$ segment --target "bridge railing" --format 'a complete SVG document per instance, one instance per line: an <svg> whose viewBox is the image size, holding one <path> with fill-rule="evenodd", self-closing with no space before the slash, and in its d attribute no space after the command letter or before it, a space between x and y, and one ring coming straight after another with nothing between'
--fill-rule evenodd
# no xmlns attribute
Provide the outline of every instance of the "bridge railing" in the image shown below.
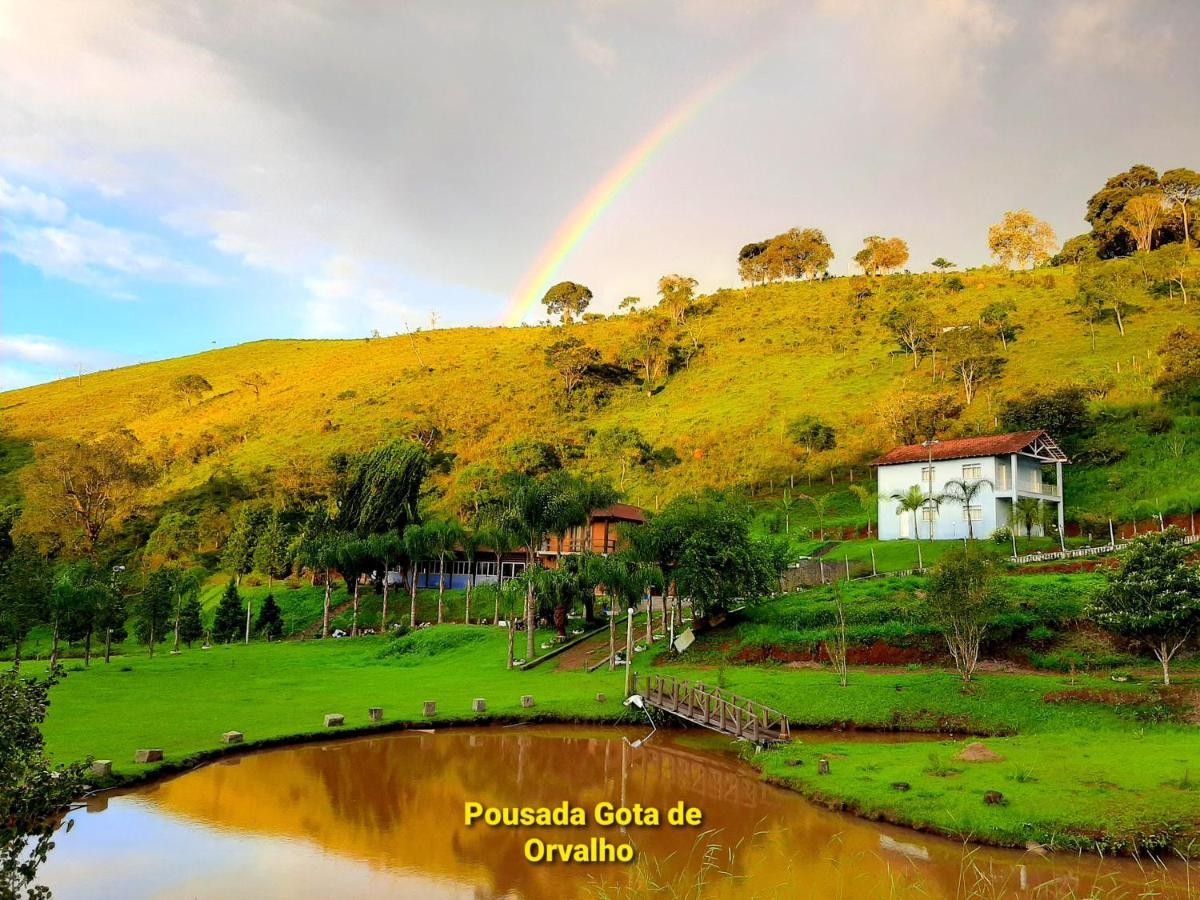
<svg viewBox="0 0 1200 900"><path fill-rule="evenodd" d="M665 675L652 674L648 676L645 697L653 705L709 727L757 742L768 740L786 740L790 738L790 726L787 716L757 701L733 693L724 689Z"/></svg>

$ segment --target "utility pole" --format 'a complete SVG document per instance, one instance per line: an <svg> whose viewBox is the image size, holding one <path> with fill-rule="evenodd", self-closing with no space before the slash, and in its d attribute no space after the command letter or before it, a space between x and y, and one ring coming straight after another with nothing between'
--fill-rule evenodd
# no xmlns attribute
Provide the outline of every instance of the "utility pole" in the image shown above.
<svg viewBox="0 0 1200 900"><path fill-rule="evenodd" d="M628 609L627 624L626 670L625 679L625 696L629 697L632 693L633 626L634 617L636 610L633 606Z"/></svg>

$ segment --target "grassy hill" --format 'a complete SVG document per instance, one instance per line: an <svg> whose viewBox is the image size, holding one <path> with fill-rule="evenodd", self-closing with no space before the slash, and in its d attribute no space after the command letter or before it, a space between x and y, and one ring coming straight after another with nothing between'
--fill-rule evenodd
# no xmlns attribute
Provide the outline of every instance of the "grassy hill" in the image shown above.
<svg viewBox="0 0 1200 900"><path fill-rule="evenodd" d="M447 329L386 338L264 341L74 378L1 394L3 494L13 495L15 478L39 441L128 428L163 468L149 500L157 504L202 488L217 473L288 486L335 451L357 451L425 424L437 428L454 462L434 480L447 492L465 467L478 462L504 466L505 451L519 440L539 440L567 448L571 466L622 478L620 461L588 451L589 431L617 425L639 429L653 448L672 447L681 462L666 468L631 467L621 485L629 499L652 508L677 494L707 486L743 486L756 498L778 492L788 477L827 479L831 467L838 482L894 442L876 412L882 398L898 389L958 389L957 383L928 358L915 369L880 324L880 315L908 295L922 297L945 328L972 323L986 304L1011 300L1013 320L1023 326L1000 376L983 388L954 428L959 433L994 431L999 403L1034 386L1079 381L1109 386L1099 407L1106 434L1123 445L1124 458L1100 469L1076 466L1068 477L1068 515L1091 509L1147 517L1158 510L1184 512L1200 495L1200 419L1176 416L1167 430L1143 428L1136 409L1152 402L1157 349L1170 329L1195 319L1195 307L1147 296L1121 336L1112 322L1098 324L1094 351L1085 325L1072 313L1075 273L1069 268L1015 274L987 269L962 273L960 290L942 276L892 276L870 282L871 296L857 296L865 280L841 278L722 291L705 298L679 339L701 351L648 392L635 377L612 388L604 403L563 404L558 380L545 363L545 348L563 337L563 329L544 327ZM637 314L574 325L569 332L598 349L606 362L617 360L642 320ZM819 416L838 431L838 448L808 458L785 436L786 423L803 414ZM173 393L171 380L194 372L206 378L213 390L191 404ZM848 495L833 506L843 521L859 521L863 516ZM242 381L253 372L266 379L258 394Z"/></svg>

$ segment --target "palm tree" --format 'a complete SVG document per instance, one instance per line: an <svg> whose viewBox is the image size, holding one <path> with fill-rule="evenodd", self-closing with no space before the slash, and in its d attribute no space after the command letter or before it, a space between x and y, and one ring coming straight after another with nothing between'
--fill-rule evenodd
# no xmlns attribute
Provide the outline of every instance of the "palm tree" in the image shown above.
<svg viewBox="0 0 1200 900"><path fill-rule="evenodd" d="M901 516L907 513L911 513L913 522L913 538L919 540L919 535L917 527L917 512L924 507L929 497L919 486L913 485L905 492L896 492L889 495L890 500L897 502L896 515Z"/></svg>
<svg viewBox="0 0 1200 900"><path fill-rule="evenodd" d="M1043 515L1042 502L1034 498L1025 497L1017 499L1012 508L1010 519L1012 525L1021 525L1025 527L1027 539L1032 537L1032 528L1042 523Z"/></svg>
<svg viewBox="0 0 1200 900"><path fill-rule="evenodd" d="M352 590L353 611L352 615L351 636L356 636L358 632L360 601L360 586L361 576L369 570L375 557L370 542L345 533L333 542L332 550L339 571L347 581Z"/></svg>
<svg viewBox="0 0 1200 900"><path fill-rule="evenodd" d="M848 489L857 497L861 508L867 513L867 538L872 537L872 513L877 507L882 495L867 485L857 484L851 484Z"/></svg>
<svg viewBox="0 0 1200 900"><path fill-rule="evenodd" d="M973 522L970 512L970 508L973 502L980 494L985 486L990 489L995 488L992 480L980 478L976 480L954 479L946 481L944 498L962 505L965 511L968 525L968 538L974 541Z"/></svg>
<svg viewBox="0 0 1200 900"><path fill-rule="evenodd" d="M503 563L503 557L517 549L519 545L518 540L512 532L500 526L490 526L480 531L482 544L486 547L495 555L496 565L496 588L495 607L493 621L494 625L499 623L501 610L501 591L504 583L502 567Z"/></svg>
<svg viewBox="0 0 1200 900"><path fill-rule="evenodd" d="M428 550L437 556L439 563L438 600L437 623L442 624L444 620L444 597L446 573L446 558L454 553L461 543L464 535L462 527L456 520L441 520L428 523L425 527L428 542Z"/></svg>
<svg viewBox="0 0 1200 900"><path fill-rule="evenodd" d="M383 588L380 633L384 635L387 631L387 624L390 572L392 565L404 555L404 546L402 536L394 529L369 536L368 541L371 553L380 564L383 571Z"/></svg>
<svg viewBox="0 0 1200 900"><path fill-rule="evenodd" d="M803 495L806 500L811 504L818 518L820 535L819 533L820 540L825 541L825 534L824 521L831 499L831 495L827 494L823 494L813 496Z"/></svg>
<svg viewBox="0 0 1200 900"><path fill-rule="evenodd" d="M417 610L416 601L418 572L421 561L425 559L430 551L430 537L425 526L418 524L410 524L405 529L402 536L403 545L409 562L410 578L410 627L417 627Z"/></svg>
<svg viewBox="0 0 1200 900"><path fill-rule="evenodd" d="M790 536L790 518L796 507L796 502L792 497L789 491L785 489L782 498L777 503L778 510L783 514L785 521L785 534Z"/></svg>
<svg viewBox="0 0 1200 900"><path fill-rule="evenodd" d="M470 624L470 613L472 594L475 588L476 574L476 560L479 552L484 545L483 536L480 530L463 528L460 541L464 556L468 565L468 576L465 595L464 616L464 624Z"/></svg>
<svg viewBox="0 0 1200 900"><path fill-rule="evenodd" d="M609 632L609 670L615 669L617 603L629 610L634 609L649 588L662 582L662 573L656 566L640 562L627 552L606 556L596 556L591 559L592 576L596 583L604 588L605 593L610 599ZM626 654L632 653L632 648L626 647Z"/></svg>

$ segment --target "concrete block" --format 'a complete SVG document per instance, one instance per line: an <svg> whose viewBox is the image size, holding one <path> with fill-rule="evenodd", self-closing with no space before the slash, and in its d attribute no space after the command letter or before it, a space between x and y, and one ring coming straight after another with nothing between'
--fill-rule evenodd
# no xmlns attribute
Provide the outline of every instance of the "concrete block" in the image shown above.
<svg viewBox="0 0 1200 900"><path fill-rule="evenodd" d="M521 704L523 708L531 708L535 706L534 699L532 695L523 695L521 698Z"/></svg>
<svg viewBox="0 0 1200 900"><path fill-rule="evenodd" d="M606 694L602 693L596 693L596 701L600 703L604 703L607 699Z"/></svg>
<svg viewBox="0 0 1200 900"><path fill-rule="evenodd" d="M135 753L135 763L147 763L161 761L163 760L163 749L138 749Z"/></svg>
<svg viewBox="0 0 1200 900"><path fill-rule="evenodd" d="M380 707L373 707L368 709L369 720L373 722L378 722L382 721L383 715L383 709Z"/></svg>
<svg viewBox="0 0 1200 900"><path fill-rule="evenodd" d="M432 717L436 715L437 707L436 701L423 701L423 715L427 717Z"/></svg>
<svg viewBox="0 0 1200 900"><path fill-rule="evenodd" d="M483 698L475 698L472 703L472 712L481 713L486 711L486 700Z"/></svg>
<svg viewBox="0 0 1200 900"><path fill-rule="evenodd" d="M228 744L238 744L244 742L244 735L242 732L234 731L230 731L222 734L222 742Z"/></svg>
<svg viewBox="0 0 1200 900"><path fill-rule="evenodd" d="M344 725L344 715L340 714L328 714L324 716L324 723L325 727L336 727Z"/></svg>
<svg viewBox="0 0 1200 900"><path fill-rule="evenodd" d="M112 771L112 760L94 760L91 765L91 774L101 777L107 777L111 775Z"/></svg>

